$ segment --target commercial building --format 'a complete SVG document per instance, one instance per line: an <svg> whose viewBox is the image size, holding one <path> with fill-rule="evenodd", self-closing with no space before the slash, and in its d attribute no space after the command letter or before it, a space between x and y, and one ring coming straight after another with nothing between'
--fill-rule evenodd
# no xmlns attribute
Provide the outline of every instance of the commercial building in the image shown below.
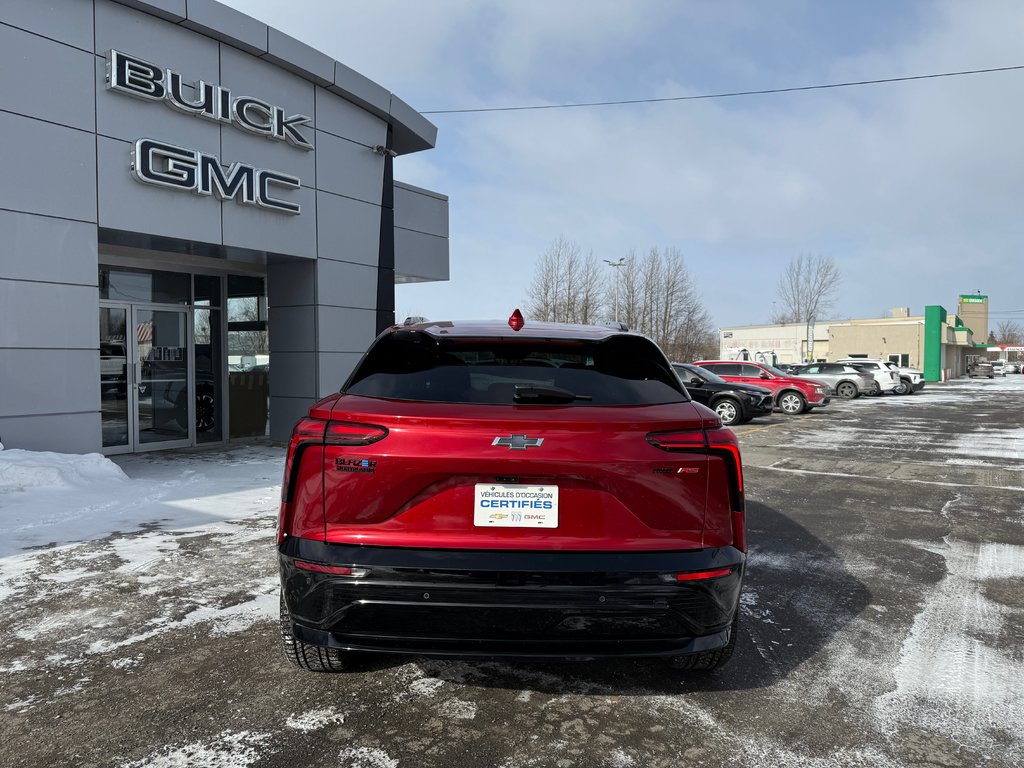
<svg viewBox="0 0 1024 768"><path fill-rule="evenodd" d="M371 339L394 320L394 283L448 279L448 205L446 196L393 181L393 158L434 147L437 128L394 94L329 56L212 0L7 0L0 7L0 155L5 172L0 188L0 438L4 446L73 452L124 452L221 442L256 433L283 438L312 401L339 388Z"/></svg>
<svg viewBox="0 0 1024 768"><path fill-rule="evenodd" d="M720 353L723 359L750 359L779 364L799 363L805 361L832 361L848 357L860 357L890 360L900 365L922 369L927 381L939 381L964 375L968 365L975 357L987 357L988 348L984 343L988 334L988 297L978 294L964 294L959 297L957 313L949 313L940 305L927 306L922 316L911 316L908 307L890 310L889 317L804 323L791 323L728 327L720 329Z"/></svg>

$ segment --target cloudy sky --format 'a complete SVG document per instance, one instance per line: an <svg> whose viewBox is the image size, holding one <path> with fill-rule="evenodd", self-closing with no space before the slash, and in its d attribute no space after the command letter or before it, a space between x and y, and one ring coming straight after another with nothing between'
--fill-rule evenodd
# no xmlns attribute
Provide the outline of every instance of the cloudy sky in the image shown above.
<svg viewBox="0 0 1024 768"><path fill-rule="evenodd" d="M503 317L525 300L537 257L560 235L600 258L614 259L655 246L680 250L717 326L767 322L780 271L793 256L804 253L835 257L844 279L832 318L882 316L890 307L907 306L918 315L928 303L955 309L956 295L979 290L990 296L991 327L1002 318L1024 319L1024 70L788 94L622 106L474 114L428 115L439 128L437 149L396 159L396 178L450 195L451 282L398 287L397 314L440 318ZM1024 5L1016 0L830 0L391 0L385 4L342 0L226 0L228 4L318 48L396 93L419 111L687 96L1023 65Z"/></svg>

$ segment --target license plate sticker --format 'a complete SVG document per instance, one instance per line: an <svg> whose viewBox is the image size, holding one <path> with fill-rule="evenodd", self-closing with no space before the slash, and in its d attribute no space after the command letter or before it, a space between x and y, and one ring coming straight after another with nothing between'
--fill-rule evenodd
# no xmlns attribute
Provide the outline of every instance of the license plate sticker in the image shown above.
<svg viewBox="0 0 1024 768"><path fill-rule="evenodd" d="M558 524L558 485L519 485L475 484L474 527L485 527L556 528Z"/></svg>

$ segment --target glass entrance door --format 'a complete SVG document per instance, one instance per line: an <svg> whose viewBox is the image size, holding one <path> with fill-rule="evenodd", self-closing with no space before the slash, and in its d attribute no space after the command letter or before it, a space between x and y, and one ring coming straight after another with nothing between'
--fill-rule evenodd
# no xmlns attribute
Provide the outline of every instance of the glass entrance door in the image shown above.
<svg viewBox="0 0 1024 768"><path fill-rule="evenodd" d="M194 409L194 398L190 396L191 385L188 322L187 310L141 308L133 305L131 314L133 328L135 380L134 393L136 422L134 431L135 451L158 447L163 448L190 445L193 439Z"/></svg>
<svg viewBox="0 0 1024 768"><path fill-rule="evenodd" d="M102 445L105 450L127 449L131 446L133 402L129 398L133 369L129 362L132 351L129 347L127 330L129 313L128 307L105 307L100 307L100 372Z"/></svg>

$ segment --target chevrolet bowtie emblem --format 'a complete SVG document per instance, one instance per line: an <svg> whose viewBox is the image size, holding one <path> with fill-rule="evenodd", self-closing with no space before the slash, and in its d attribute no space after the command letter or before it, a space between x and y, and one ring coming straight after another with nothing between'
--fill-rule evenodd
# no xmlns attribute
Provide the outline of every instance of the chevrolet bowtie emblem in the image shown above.
<svg viewBox="0 0 1024 768"><path fill-rule="evenodd" d="M530 447L538 447L542 445L544 438L530 438L524 435L514 434L508 437L495 437L491 446L498 446L507 447L513 450L524 450Z"/></svg>

